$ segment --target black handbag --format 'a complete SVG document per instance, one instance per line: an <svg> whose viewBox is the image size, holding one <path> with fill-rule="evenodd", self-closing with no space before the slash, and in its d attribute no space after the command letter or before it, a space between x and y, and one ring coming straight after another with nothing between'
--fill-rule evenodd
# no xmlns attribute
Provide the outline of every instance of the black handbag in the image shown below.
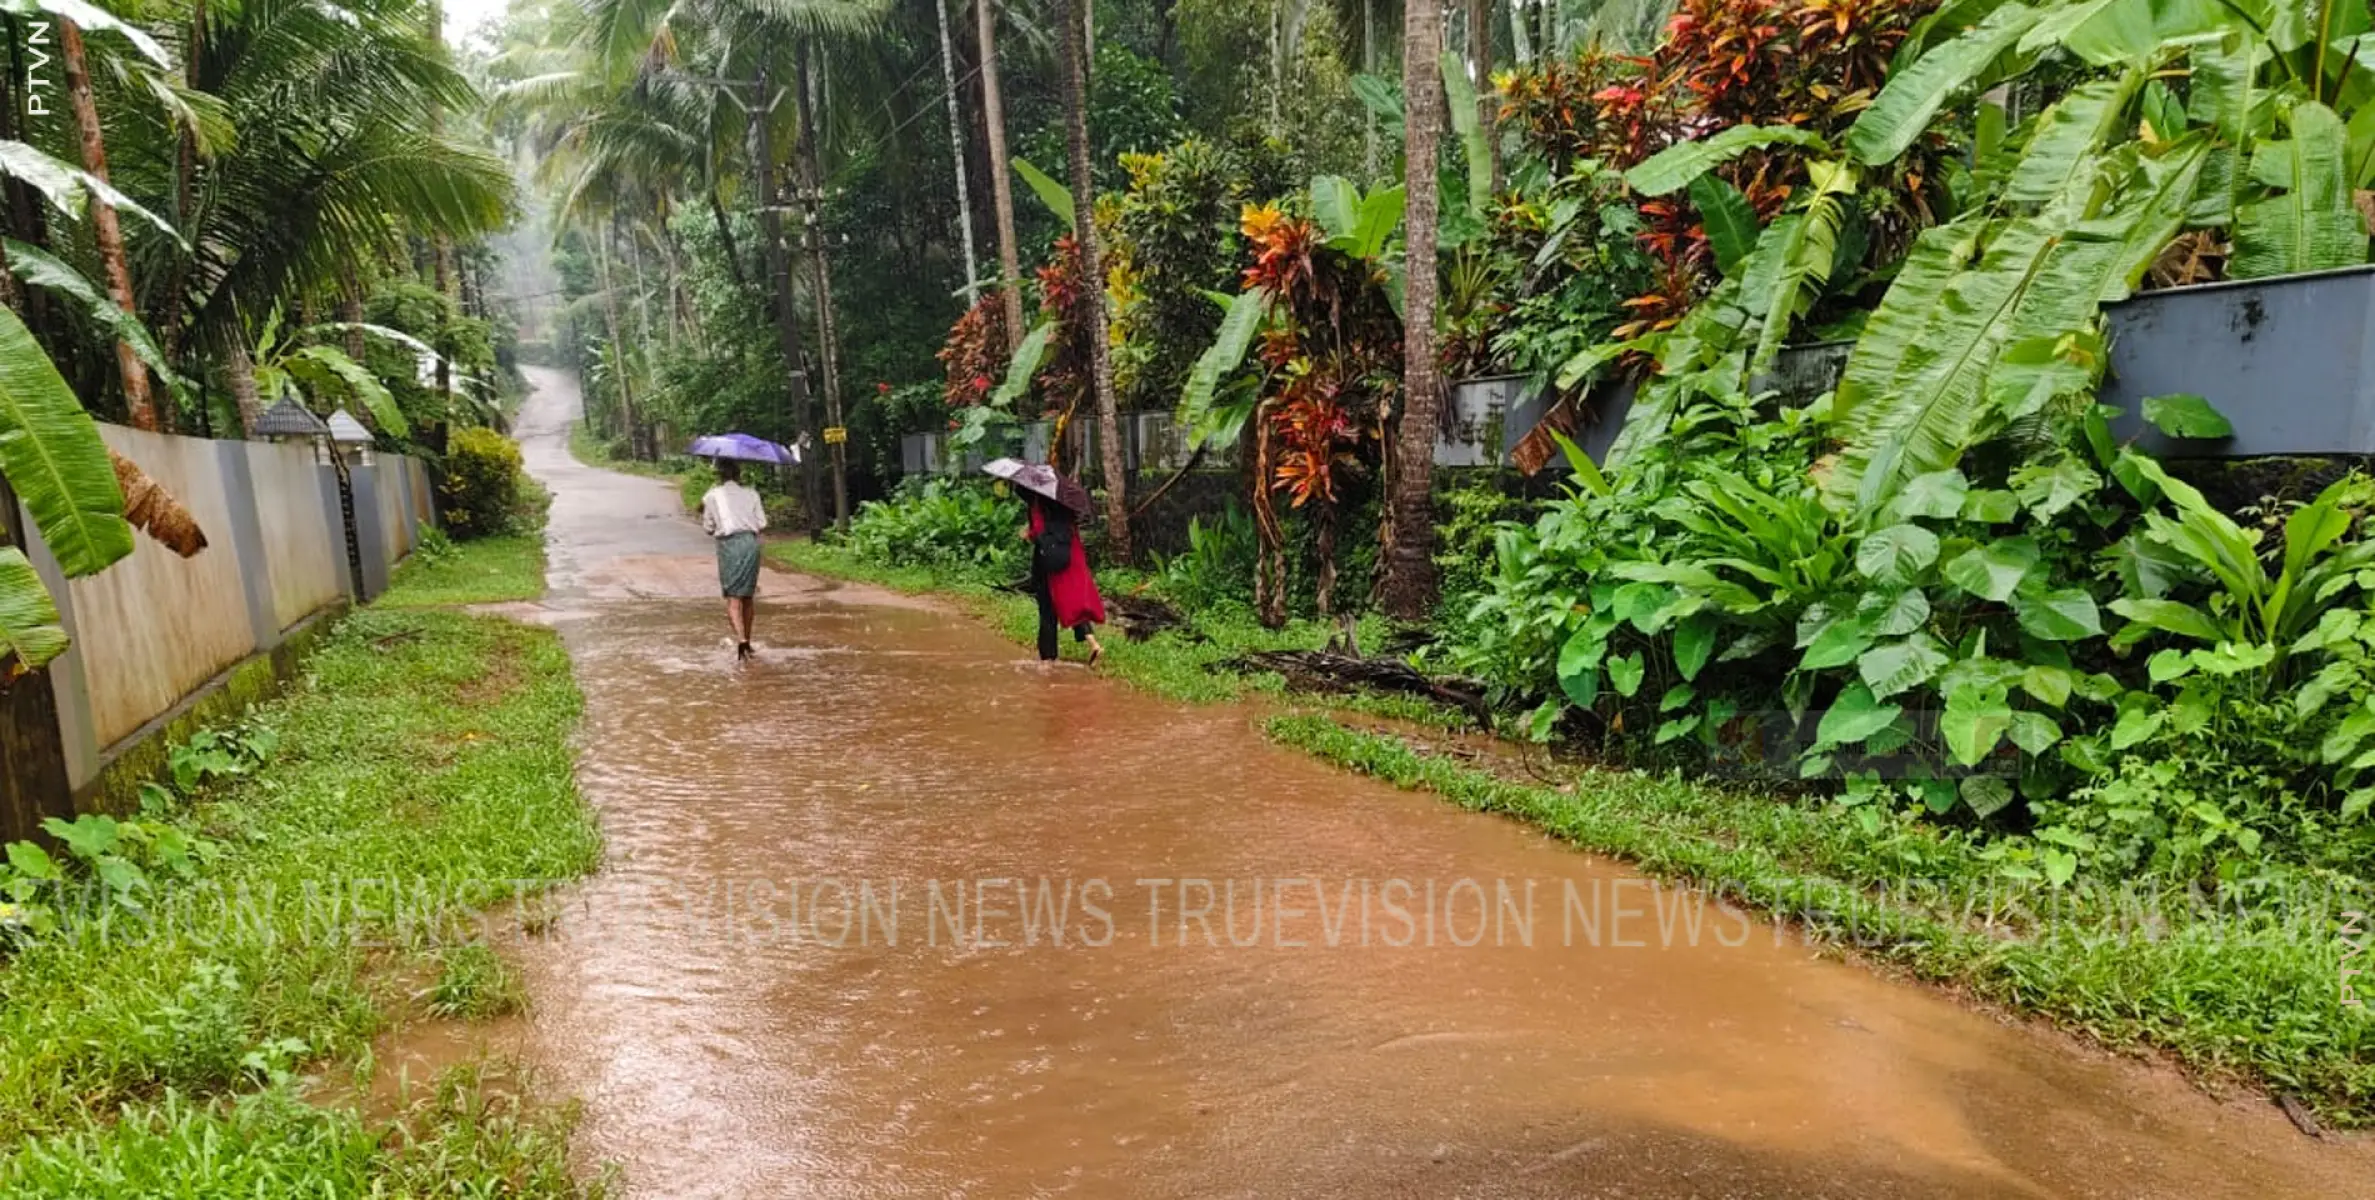
<svg viewBox="0 0 2375 1200"><path fill-rule="evenodd" d="M1065 570L1070 564L1072 555L1073 529L1069 523L1049 521L1033 542L1033 570L1043 577L1050 577Z"/></svg>

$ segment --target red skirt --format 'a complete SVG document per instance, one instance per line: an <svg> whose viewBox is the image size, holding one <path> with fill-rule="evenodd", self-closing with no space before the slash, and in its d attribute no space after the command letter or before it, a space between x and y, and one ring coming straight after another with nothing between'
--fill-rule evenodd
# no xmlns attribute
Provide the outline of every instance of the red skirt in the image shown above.
<svg viewBox="0 0 2375 1200"><path fill-rule="evenodd" d="M1071 628L1083 624L1103 624L1106 620L1106 612L1088 564L1083 543L1076 528L1072 538L1070 558L1065 567L1051 576L1048 581L1050 595L1060 627ZM1044 529L1044 521L1035 504L1030 514L1029 531L1034 538Z"/></svg>

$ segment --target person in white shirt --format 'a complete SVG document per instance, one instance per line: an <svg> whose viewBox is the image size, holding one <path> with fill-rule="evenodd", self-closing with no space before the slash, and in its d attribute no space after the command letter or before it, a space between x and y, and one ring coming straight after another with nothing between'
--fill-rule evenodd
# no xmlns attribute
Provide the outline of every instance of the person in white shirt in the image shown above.
<svg viewBox="0 0 2375 1200"><path fill-rule="evenodd" d="M701 527L716 540L719 576L731 630L735 638L737 660L747 660L752 654L751 638L760 555L759 532L767 527L767 518L758 492L740 482L740 463L731 459L719 459L715 466L721 481L704 494L701 504Z"/></svg>

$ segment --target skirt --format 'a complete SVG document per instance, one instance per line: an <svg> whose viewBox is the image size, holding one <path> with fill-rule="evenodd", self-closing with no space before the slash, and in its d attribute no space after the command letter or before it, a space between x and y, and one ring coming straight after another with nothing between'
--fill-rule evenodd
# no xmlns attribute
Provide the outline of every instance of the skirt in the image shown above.
<svg viewBox="0 0 2375 1200"><path fill-rule="evenodd" d="M720 585L724 596L732 598L754 597L760 560L760 541L756 533L745 531L719 538L716 543Z"/></svg>

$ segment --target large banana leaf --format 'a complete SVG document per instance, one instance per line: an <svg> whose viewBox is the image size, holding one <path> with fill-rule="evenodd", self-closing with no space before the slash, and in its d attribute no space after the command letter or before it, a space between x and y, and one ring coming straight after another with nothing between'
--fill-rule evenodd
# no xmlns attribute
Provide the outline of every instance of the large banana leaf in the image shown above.
<svg viewBox="0 0 2375 1200"><path fill-rule="evenodd" d="M1730 275L1755 246L1761 232L1754 209L1739 190L1718 176L1707 172L1689 184L1689 195L1702 220L1711 249L1722 272Z"/></svg>
<svg viewBox="0 0 2375 1200"><path fill-rule="evenodd" d="M1441 56L1441 70L1445 87L1449 122L1463 148L1466 164L1469 212L1481 220L1492 210L1492 154L1479 120L1477 94L1468 77L1465 63L1457 53L1447 50Z"/></svg>
<svg viewBox="0 0 2375 1200"><path fill-rule="evenodd" d="M1647 196L1662 196L1681 189L1703 174L1747 152L1780 142L1818 150L1828 148L1820 134L1793 126L1777 125L1773 126L1732 126L1703 139L1679 143L1650 156L1625 174L1626 185Z"/></svg>
<svg viewBox="0 0 2375 1200"><path fill-rule="evenodd" d="M2097 149L2121 125L2125 109L2144 78L2142 71L2129 71L2116 78L2097 80L2081 86L2050 107L2040 119L2007 187L2007 197L2016 203L2044 204L2091 180Z"/></svg>
<svg viewBox="0 0 2375 1200"><path fill-rule="evenodd" d="M2359 265L2367 260L2368 237L2365 222L2354 205L2346 161L2346 136L2343 122L2329 107L2306 101L2293 108L2289 141L2262 142L2253 156L2253 175L2276 174L2284 180L2283 190L2275 196L2242 205L2237 210L2232 278L2249 279Z"/></svg>
<svg viewBox="0 0 2375 1200"><path fill-rule="evenodd" d="M0 307L0 476L7 478L62 569L69 576L91 575L132 551L133 539L107 451L95 426L44 351L13 312Z"/></svg>
<svg viewBox="0 0 2375 1200"><path fill-rule="evenodd" d="M1188 375L1177 412L1177 424L1198 444L1213 424L1209 418L1221 380L1242 363L1272 299L1267 289L1253 289L1232 298L1212 345L1200 356Z"/></svg>
<svg viewBox="0 0 2375 1200"><path fill-rule="evenodd" d="M1952 222L1922 231L1899 269L1896 279L1868 320L1851 354L1832 401L1833 420L1843 420L1884 392L1902 360L1933 313L1944 290L1969 263L1988 227L1983 213L1974 211Z"/></svg>
<svg viewBox="0 0 2375 1200"><path fill-rule="evenodd" d="M23 281L71 297L116 339L130 345L140 360L178 395L185 386L140 318L125 311L70 265L35 246L11 239L5 242L8 268Z"/></svg>
<svg viewBox="0 0 2375 1200"><path fill-rule="evenodd" d="M1775 221L1760 240L1750 267L1744 269L1743 298L1753 316L1761 319L1761 333L1748 367L1752 373L1764 369L1779 351L1799 314L1811 307L1817 292L1828 280L1838 253L1838 237L1845 214L1844 200L1855 192L1855 174L1845 162L1808 164L1812 186L1805 210ZM1765 259L1767 242L1773 242L1770 277L1761 277L1756 260Z"/></svg>
<svg viewBox="0 0 2375 1200"><path fill-rule="evenodd" d="M11 675L41 668L65 650L70 640L61 625L53 600L23 552L14 546L0 548L0 650L13 657L14 662L0 665L0 673Z"/></svg>
<svg viewBox="0 0 2375 1200"><path fill-rule="evenodd" d="M1044 320L1030 330L1011 358L1005 378L989 397L989 403L996 407L1011 409L1015 401L1028 392L1033 378L1042 364L1048 344L1057 328L1055 320Z"/></svg>
<svg viewBox="0 0 2375 1200"><path fill-rule="evenodd" d="M2039 17L2039 11L2020 3L2008 3L1990 13L1976 27L1922 55L1911 66L1895 74L1849 130L1846 145L1863 163L1876 165L1896 159L1919 137L1948 102L1971 86L2007 51L2013 49Z"/></svg>
<svg viewBox="0 0 2375 1200"><path fill-rule="evenodd" d="M84 30L111 33L122 37L143 56L159 68L172 68L172 60L162 46L142 29L85 0L4 0L0 5L0 11L22 17L52 16L71 21Z"/></svg>
<svg viewBox="0 0 2375 1200"><path fill-rule="evenodd" d="M340 386L368 411L384 432L401 437L409 432L409 423L389 390L366 369L335 347L316 345L301 348L288 355L282 366L289 374L303 380L317 392Z"/></svg>

